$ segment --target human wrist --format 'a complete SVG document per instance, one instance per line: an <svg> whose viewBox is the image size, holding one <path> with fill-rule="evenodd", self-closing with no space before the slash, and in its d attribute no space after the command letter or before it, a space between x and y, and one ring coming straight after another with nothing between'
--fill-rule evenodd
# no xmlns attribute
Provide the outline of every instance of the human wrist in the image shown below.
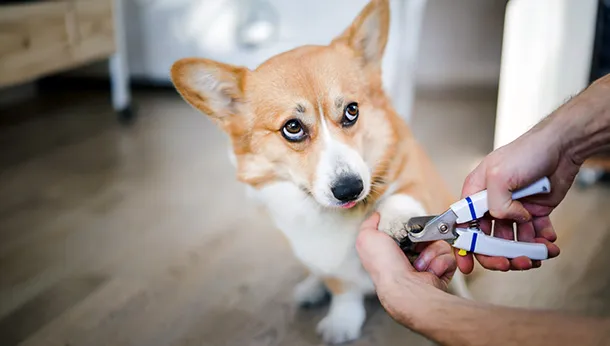
<svg viewBox="0 0 610 346"><path fill-rule="evenodd" d="M416 279L412 280L408 279L395 281L395 287L388 291L381 297L381 301L388 312L396 321L412 330L421 334L429 333L428 329L437 319L443 317L436 313L442 311L443 302L457 297L455 297L435 287Z"/></svg>
<svg viewBox="0 0 610 346"><path fill-rule="evenodd" d="M439 344L450 345L465 345L469 344L469 339L464 331L468 330L467 325L471 324L472 319L468 317L470 312L476 309L476 304L472 301L455 296L441 290L433 288L423 284L422 290L419 294L414 296L412 300L412 305L408 307L408 322L403 324L415 332Z"/></svg>

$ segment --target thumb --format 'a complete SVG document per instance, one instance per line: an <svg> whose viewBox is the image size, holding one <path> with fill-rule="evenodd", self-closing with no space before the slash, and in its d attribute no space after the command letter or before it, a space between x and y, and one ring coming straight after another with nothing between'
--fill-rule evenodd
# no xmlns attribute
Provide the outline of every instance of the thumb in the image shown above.
<svg viewBox="0 0 610 346"><path fill-rule="evenodd" d="M375 231L378 229L378 225L380 220L380 215L377 211L362 223L361 228L360 226L361 231L367 230L371 230Z"/></svg>
<svg viewBox="0 0 610 346"><path fill-rule="evenodd" d="M485 161L483 161L467 176L463 185L462 190L462 198L472 195L482 190L486 189L486 172Z"/></svg>
<svg viewBox="0 0 610 346"><path fill-rule="evenodd" d="M379 218L379 214L375 213L361 225L361 229L356 242L356 248L364 268L370 275L374 282L378 282L385 278L398 275L403 276L408 272L415 271L405 255L397 244L391 237L377 229Z"/></svg>
<svg viewBox="0 0 610 346"><path fill-rule="evenodd" d="M507 219L514 220L521 223L531 220L531 215L521 202L512 199L511 187L509 185L509 179L505 179L492 172L487 179L488 203L490 216L500 219Z"/></svg>

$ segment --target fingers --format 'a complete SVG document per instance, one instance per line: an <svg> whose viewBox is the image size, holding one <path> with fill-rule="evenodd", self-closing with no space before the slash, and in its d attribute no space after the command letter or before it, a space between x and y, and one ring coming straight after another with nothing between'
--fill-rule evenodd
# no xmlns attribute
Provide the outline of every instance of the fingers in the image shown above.
<svg viewBox="0 0 610 346"><path fill-rule="evenodd" d="M420 254L414 263L416 269L421 272L426 272L424 273L418 273L420 278L425 278L426 281L436 287L446 290L449 282L453 276L457 267L457 262L451 246L446 241L437 241L426 245L428 245Z"/></svg>
<svg viewBox="0 0 610 346"><path fill-rule="evenodd" d="M522 271L534 268L538 268L542 265L541 261L533 261L526 257L518 257L512 260L502 257L494 257L476 254L476 257L481 266L488 270L505 272L511 270L517 270ZM472 272L474 265L471 254L464 257L458 257L457 262L458 267L463 274L468 274ZM549 253L549 257L551 257L550 252Z"/></svg>
<svg viewBox="0 0 610 346"><path fill-rule="evenodd" d="M452 250L451 246L447 242L443 241L437 241L428 245L420 254L414 263L414 267L419 271L426 271L432 262L432 261L445 254L450 254L453 258Z"/></svg>
<svg viewBox="0 0 610 346"><path fill-rule="evenodd" d="M488 194L488 199L489 213L494 217L500 219L510 219L521 223L529 221L531 218L529 211L525 208L521 202L512 199L512 195L510 183L511 177L505 176L506 172L497 166L492 168L491 168L487 175L486 183Z"/></svg>
<svg viewBox="0 0 610 346"><path fill-rule="evenodd" d="M452 278L454 274L457 267L457 263L454 255L450 253L446 253L439 256L433 259L426 270L434 275L439 278L448 280Z"/></svg>
<svg viewBox="0 0 610 346"><path fill-rule="evenodd" d="M518 241L527 242L533 242L534 239L536 235L535 232L533 222L526 222L528 223L518 224L517 227L517 239Z"/></svg>
<svg viewBox="0 0 610 346"><path fill-rule="evenodd" d="M534 226L532 222L528 222L517 225L517 240L521 242L534 242L535 236ZM517 270L521 271L528 270L534 268L534 261L526 257L522 256L510 260L510 270ZM540 262L538 266L542 265ZM512 222L511 227L512 229ZM509 238L512 239L513 237Z"/></svg>
<svg viewBox="0 0 610 346"><path fill-rule="evenodd" d="M472 253L468 253L467 255L463 256L458 255L457 253L460 249L454 249L457 263L457 265L460 271L465 274L469 274L473 271L474 267L474 259Z"/></svg>
<svg viewBox="0 0 610 346"><path fill-rule="evenodd" d="M494 257L476 254L475 256L480 265L488 270L501 271L518 270L522 271L534 268L538 268L542 265L542 261L534 261L524 256L515 258L510 260L503 257ZM546 245L548 250L548 257L551 258L557 257L560 253L559 247L555 244L543 238L535 238L531 242L541 243ZM472 271L474 264L469 254L465 257L458 257L457 260L458 266L463 273L468 274Z"/></svg>
<svg viewBox="0 0 610 346"><path fill-rule="evenodd" d="M532 223L533 225L535 235L532 241L545 244L547 246L549 258L557 257L560 253L560 248L554 243L557 239L557 235L552 224L549 216L534 218Z"/></svg>
<svg viewBox="0 0 610 346"><path fill-rule="evenodd" d="M560 253L560 248L555 244L543 238L537 238L533 240L535 241L533 242L545 244L547 246L548 252L548 257L551 258L557 257Z"/></svg>
<svg viewBox="0 0 610 346"><path fill-rule="evenodd" d="M557 235L551 222L550 217L545 216L533 219L533 224L536 236L536 237L540 238L544 238L550 242L555 242L557 238Z"/></svg>
<svg viewBox="0 0 610 346"><path fill-rule="evenodd" d="M380 220L380 214L376 212L367 219L361 224L361 231L366 230L371 231L371 230L375 231L378 229L378 225Z"/></svg>
<svg viewBox="0 0 610 346"><path fill-rule="evenodd" d="M510 270L513 266L512 265L512 261L504 257L498 257L482 255L477 254L476 257L478 262L485 268L489 270L506 271ZM509 220L495 220L493 227L493 235L498 238L510 240L514 240L513 222ZM526 264L519 262L517 264L519 267Z"/></svg>
<svg viewBox="0 0 610 346"><path fill-rule="evenodd" d="M475 256L478 262L485 268L489 270L506 271L510 270L511 265L509 260L504 257L494 257L477 254Z"/></svg>
<svg viewBox="0 0 610 346"><path fill-rule="evenodd" d="M505 219L513 219L522 222L527 221L532 217L520 202L512 200L512 195L508 179L504 175L504 171L498 166L491 166L488 171L486 165L488 161L484 160L481 164L467 176L462 189L462 198L486 189L488 190L488 202L490 214L496 218Z"/></svg>
<svg viewBox="0 0 610 346"><path fill-rule="evenodd" d="M361 229L356 242L356 248L364 267L371 276L374 282L378 282L389 277L397 276L403 276L407 273L415 270L412 267L404 254L393 239L384 233L377 230L377 226L379 222L379 215L376 213L362 224Z"/></svg>
<svg viewBox="0 0 610 346"><path fill-rule="evenodd" d="M492 220L487 216L479 220L479 227L485 234L490 235L492 230L492 225L493 227Z"/></svg>
<svg viewBox="0 0 610 346"><path fill-rule="evenodd" d="M494 233L493 233L495 237L508 240L514 240L514 236L513 221L511 220L495 220L494 223L494 230L493 228Z"/></svg>
<svg viewBox="0 0 610 346"><path fill-rule="evenodd" d="M523 256L512 259L510 262L510 270L518 270L522 271L532 269L533 265L533 264L532 260L524 256Z"/></svg>
<svg viewBox="0 0 610 346"><path fill-rule="evenodd" d="M496 257L481 255L475 255L477 260L482 267L488 270L499 271L519 270L520 271L538 268L542 265L542 262L538 260L533 261L526 257L520 257L510 260L503 257ZM473 254L469 253L465 256L460 256L456 254L456 258L457 266L462 273L469 274L474 270L474 263ZM552 243L545 239L541 238L536 238L531 240L531 242L542 243L547 246L549 258L553 258L558 256L560 252L559 248L556 244ZM459 251L456 248L455 251Z"/></svg>
<svg viewBox="0 0 610 346"><path fill-rule="evenodd" d="M485 176L486 172L485 161L483 161L468 175L464 183L462 190L462 198L466 197L486 189L486 180Z"/></svg>

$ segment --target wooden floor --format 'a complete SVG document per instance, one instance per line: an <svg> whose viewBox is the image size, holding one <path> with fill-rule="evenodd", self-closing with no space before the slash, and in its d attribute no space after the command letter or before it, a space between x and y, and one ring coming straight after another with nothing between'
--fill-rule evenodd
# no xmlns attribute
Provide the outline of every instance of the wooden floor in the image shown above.
<svg viewBox="0 0 610 346"><path fill-rule="evenodd" d="M266 215L246 200L242 187L236 183L226 154L225 137L208 121L185 104L172 90L137 93L140 119L129 129L116 124L106 93L73 92L48 94L39 101L1 110L0 119L0 345L46 345L320 345L320 341L313 330L328 306L300 310L292 305L290 292L304 274ZM554 216L560 235L561 256L535 271L519 273L493 273L479 271L468 279L477 299L504 305L562 309L594 314L610 313L610 187L601 185L585 190L574 189ZM495 108L495 91L476 91L459 93L419 93L413 126L457 196L465 176L491 147ZM426 339L396 325L373 299L367 305L369 315L362 338L353 345L431 345Z"/></svg>

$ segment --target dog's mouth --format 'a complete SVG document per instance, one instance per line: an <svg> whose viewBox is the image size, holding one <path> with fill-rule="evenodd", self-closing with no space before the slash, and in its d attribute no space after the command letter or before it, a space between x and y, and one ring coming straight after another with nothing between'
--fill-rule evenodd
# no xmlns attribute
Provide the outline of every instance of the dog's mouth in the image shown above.
<svg viewBox="0 0 610 346"><path fill-rule="evenodd" d="M340 208L346 209L350 209L354 207L359 202L355 201L350 201L339 205Z"/></svg>

